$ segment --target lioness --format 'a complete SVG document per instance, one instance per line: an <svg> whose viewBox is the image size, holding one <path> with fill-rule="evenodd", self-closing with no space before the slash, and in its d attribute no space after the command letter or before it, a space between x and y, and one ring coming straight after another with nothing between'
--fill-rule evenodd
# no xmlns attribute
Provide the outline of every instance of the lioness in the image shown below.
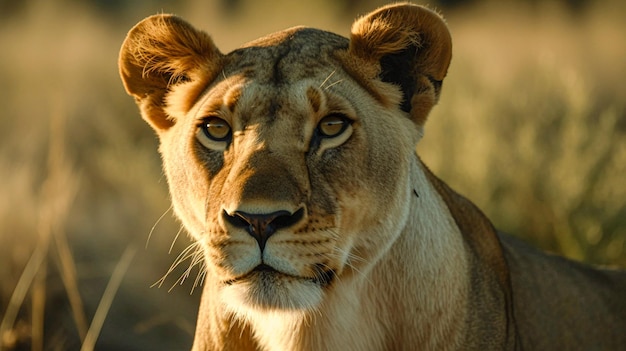
<svg viewBox="0 0 626 351"><path fill-rule="evenodd" d="M429 111L437 103L451 58L451 38L444 21L432 10L405 3L383 7L355 21L349 39L317 29L296 27L266 36L228 54L221 54L208 35L172 15L155 15L140 22L129 33L121 49L119 63L123 85L139 106L143 117L156 131L175 212L191 235L201 244L205 258L206 276L193 350L626 350L626 273L596 270L562 258L543 254L508 236L498 234L488 219L468 200L453 191L426 168L414 152Z"/></svg>

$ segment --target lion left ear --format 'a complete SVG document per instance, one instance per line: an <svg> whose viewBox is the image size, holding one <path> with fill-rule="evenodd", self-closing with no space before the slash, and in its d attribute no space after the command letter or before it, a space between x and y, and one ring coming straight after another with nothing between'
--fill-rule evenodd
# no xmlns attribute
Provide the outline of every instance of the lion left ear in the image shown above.
<svg viewBox="0 0 626 351"><path fill-rule="evenodd" d="M379 80L397 85L404 95L400 108L409 113L412 119L419 127L423 127L428 114L439 98L442 82L447 73L451 58L452 46L450 33L443 19L435 12L420 6L404 3L383 7L355 21L352 27L348 55L357 58L366 65L375 66L374 73Z"/></svg>

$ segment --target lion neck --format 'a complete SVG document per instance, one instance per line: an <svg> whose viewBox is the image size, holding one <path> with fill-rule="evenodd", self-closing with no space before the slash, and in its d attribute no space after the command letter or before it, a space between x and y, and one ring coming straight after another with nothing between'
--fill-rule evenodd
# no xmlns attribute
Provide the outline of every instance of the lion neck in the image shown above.
<svg viewBox="0 0 626 351"><path fill-rule="evenodd" d="M388 251L371 270L347 280L338 279L317 311L304 314L297 312L273 312L249 314L247 322L262 350L368 350L401 349L407 345L419 345L421 350L442 350L458 348L465 334L466 305L468 290L467 259L461 234L445 203L429 179L421 162L417 161L413 168L412 184L417 195L413 195L410 202L411 212L402 233Z"/></svg>

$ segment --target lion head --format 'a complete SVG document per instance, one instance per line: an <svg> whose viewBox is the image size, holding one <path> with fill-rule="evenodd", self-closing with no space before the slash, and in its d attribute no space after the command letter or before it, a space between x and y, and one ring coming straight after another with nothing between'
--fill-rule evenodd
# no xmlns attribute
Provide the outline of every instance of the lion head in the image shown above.
<svg viewBox="0 0 626 351"><path fill-rule="evenodd" d="M437 99L451 58L451 41L445 24L436 13L421 7L406 4L385 7L355 22L349 39L324 31L299 26L255 40L227 54L220 53L209 36L173 15L156 15L143 20L130 31L120 53L120 71L127 91L136 99L144 118L158 134L163 164L176 214L196 241L201 243L206 263L206 283L211 285L222 303L235 314L269 310L315 310L334 288L365 276L392 245L407 223L410 198L415 195L410 171L418 161L414 151L427 116Z"/></svg>

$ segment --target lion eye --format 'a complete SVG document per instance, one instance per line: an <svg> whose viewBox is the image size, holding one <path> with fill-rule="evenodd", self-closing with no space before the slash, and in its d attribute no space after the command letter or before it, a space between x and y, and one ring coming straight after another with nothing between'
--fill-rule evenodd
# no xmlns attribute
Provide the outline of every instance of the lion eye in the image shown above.
<svg viewBox="0 0 626 351"><path fill-rule="evenodd" d="M346 117L342 115L337 114L333 114L325 117L318 123L317 129L319 133L322 137L330 138L335 137L343 133L350 124L350 120Z"/></svg>
<svg viewBox="0 0 626 351"><path fill-rule="evenodd" d="M230 140L231 135L231 128L229 124L224 120L220 118L216 117L210 117L205 119L204 119L200 127L204 135L211 140L221 142Z"/></svg>

